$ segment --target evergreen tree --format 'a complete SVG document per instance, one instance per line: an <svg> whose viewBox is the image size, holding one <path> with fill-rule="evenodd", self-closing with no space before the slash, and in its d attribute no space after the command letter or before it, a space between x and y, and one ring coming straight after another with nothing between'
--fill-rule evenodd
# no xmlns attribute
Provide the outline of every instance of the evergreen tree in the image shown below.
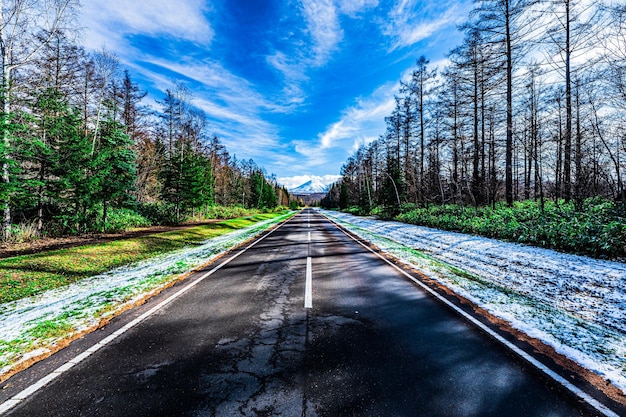
<svg viewBox="0 0 626 417"><path fill-rule="evenodd" d="M136 155L132 147L132 140L124 131L124 126L112 120L106 120L101 127L98 149L91 163L92 169L91 177L94 185L93 196L93 204L102 204L103 209L102 220L102 229L106 228L108 211L108 206L124 206L131 202L131 192L135 183L136 171Z"/></svg>
<svg viewBox="0 0 626 417"><path fill-rule="evenodd" d="M82 127L82 119L79 113L71 109L62 100L59 104L59 110L55 123L55 131L58 138L58 157L50 173L58 179L58 189L57 200L59 204L60 213L57 217L65 228L73 233L86 231L86 224L95 217L93 210L95 204L92 194L96 187L98 181L89 174L93 172L91 154L92 146L90 138L86 135Z"/></svg>
<svg viewBox="0 0 626 417"><path fill-rule="evenodd" d="M381 202L383 206L387 207L391 214L396 214L400 212L401 201L404 197L404 183L400 166L397 159L392 156L389 156L387 162L387 168L383 191L381 194Z"/></svg>
<svg viewBox="0 0 626 417"><path fill-rule="evenodd" d="M342 211L343 210L349 207L349 203L348 185L343 182L342 182L340 187L339 202L339 207Z"/></svg>
<svg viewBox="0 0 626 417"><path fill-rule="evenodd" d="M36 99L31 116L26 118L31 128L24 132L21 138L15 140L19 155L15 158L22 163L23 170L19 180L22 184L20 195L16 197L15 205L18 211L21 204L23 209L36 206L37 230L41 235L43 228L45 206L54 213L53 205L57 203L60 190L59 179L51 175L51 171L58 165L61 151L59 144L61 137L65 132L66 119L60 116L68 112L67 105L60 92L53 88L46 88Z"/></svg>

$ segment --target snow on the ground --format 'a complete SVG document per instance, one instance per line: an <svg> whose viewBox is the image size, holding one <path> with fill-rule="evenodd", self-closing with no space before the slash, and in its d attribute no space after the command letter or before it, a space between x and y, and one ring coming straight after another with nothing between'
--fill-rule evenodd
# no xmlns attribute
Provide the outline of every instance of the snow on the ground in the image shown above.
<svg viewBox="0 0 626 417"><path fill-rule="evenodd" d="M15 363L40 354L45 351L45 347L55 342L54 338L42 338L37 328L50 323L72 329L72 333L79 333L96 325L100 320L113 314L125 306L133 303L179 276L204 264L222 253L260 233L272 225L286 218L287 214L208 240L198 245L115 269L103 274L88 278L67 286L48 291L36 296L29 297L0 305L0 375L8 371Z"/></svg>
<svg viewBox="0 0 626 417"><path fill-rule="evenodd" d="M358 235L405 262L415 266L431 278L437 280L496 316L506 320L514 327L553 347L560 353L602 376L626 393L626 264L601 260L486 238L400 223L353 216L345 213L322 211L325 215L337 221Z"/></svg>

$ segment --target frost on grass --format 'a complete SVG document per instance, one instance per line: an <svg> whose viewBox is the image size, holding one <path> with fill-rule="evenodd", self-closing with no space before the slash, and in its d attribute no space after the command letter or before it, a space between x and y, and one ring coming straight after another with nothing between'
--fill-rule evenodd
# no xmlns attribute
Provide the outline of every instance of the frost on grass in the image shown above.
<svg viewBox="0 0 626 417"><path fill-rule="evenodd" d="M342 224L353 232L406 263L415 266L431 278L442 283L491 313L509 322L512 326L553 347L560 353L602 376L626 393L626 264L600 260L480 237L387 221L382 221L333 212L323 213Z"/></svg>
<svg viewBox="0 0 626 417"><path fill-rule="evenodd" d="M126 305L131 304L144 297L148 293L155 290L172 281L178 276L196 268L231 248L247 240L288 216L284 215L208 240L198 245L115 269L103 274L91 277L70 285L45 292L39 295L18 300L0 305L0 375L4 374L17 363L46 352L46 347L65 337L70 333L79 333L94 326L102 319L112 315Z"/></svg>

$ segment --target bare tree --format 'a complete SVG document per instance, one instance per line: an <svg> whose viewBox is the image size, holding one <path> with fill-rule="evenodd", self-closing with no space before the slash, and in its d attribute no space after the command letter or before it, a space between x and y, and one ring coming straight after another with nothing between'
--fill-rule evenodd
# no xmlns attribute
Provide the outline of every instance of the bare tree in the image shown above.
<svg viewBox="0 0 626 417"><path fill-rule="evenodd" d="M417 174L418 202L424 204L424 193L423 186L425 179L425 160L426 138L426 109L429 96L432 94L432 85L436 76L436 70L430 70L428 67L429 62L424 56L420 56L416 63L417 68L413 71L411 81L404 87L409 91L417 119L415 120L418 124L417 128L419 141L419 155L417 165L418 176ZM409 172L408 166L406 169L408 176Z"/></svg>
<svg viewBox="0 0 626 417"><path fill-rule="evenodd" d="M572 197L572 193L579 194L572 187L582 182L580 178L572 179L573 166L580 166L580 155L576 152L573 141L580 139L574 133L573 79L577 77L576 73L584 69L584 65L593 65L593 61L589 62L587 53L592 46L594 38L594 26L597 22L597 2L566 0L552 0L547 3L548 7L548 14L554 23L546 32L546 42L547 62L563 81L564 93L565 126L563 132L563 171L562 188L564 200L569 201ZM583 65L581 61L582 56L587 56ZM578 68L574 68L578 60ZM580 173L579 168L574 171Z"/></svg>
<svg viewBox="0 0 626 417"><path fill-rule="evenodd" d="M513 200L513 80L515 68L524 52L523 41L531 25L526 25L525 14L536 2L536 0L485 0L479 2L479 6L473 11L478 17L480 24L477 26L489 41L500 45L501 53L506 69L506 137L505 160L505 194L507 205L512 205Z"/></svg>
<svg viewBox="0 0 626 417"><path fill-rule="evenodd" d="M108 89L113 83L119 69L119 60L116 55L104 49L99 52L94 54L93 58L95 78L98 85L98 100L95 111L95 116L92 139L92 156L95 151L98 139L99 129L105 102L109 95Z"/></svg>

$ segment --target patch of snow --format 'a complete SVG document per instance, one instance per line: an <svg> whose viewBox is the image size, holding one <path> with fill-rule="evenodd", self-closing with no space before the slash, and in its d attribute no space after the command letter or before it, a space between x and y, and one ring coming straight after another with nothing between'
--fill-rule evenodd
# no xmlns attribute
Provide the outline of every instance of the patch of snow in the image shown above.
<svg viewBox="0 0 626 417"><path fill-rule="evenodd" d="M0 375L8 371L16 362L43 353L41 349L33 351L34 347L54 343L52 339L40 340L32 335L33 329L43 322L48 321L69 326L74 332L79 333L96 325L102 318L112 315L116 311L143 298L146 294L159 288L181 275L206 263L233 247L244 242L287 217L287 214L208 240L198 245L115 269L105 273L85 279L67 286L47 291L38 295L6 303L0 305L0 364L5 365L0 371Z"/></svg>
<svg viewBox="0 0 626 417"><path fill-rule="evenodd" d="M626 264L601 260L485 238L401 223L353 216L345 213L321 211L326 215L343 225L356 234L450 288L496 316L508 321L513 327L553 347L560 353L609 380L626 394Z"/></svg>

